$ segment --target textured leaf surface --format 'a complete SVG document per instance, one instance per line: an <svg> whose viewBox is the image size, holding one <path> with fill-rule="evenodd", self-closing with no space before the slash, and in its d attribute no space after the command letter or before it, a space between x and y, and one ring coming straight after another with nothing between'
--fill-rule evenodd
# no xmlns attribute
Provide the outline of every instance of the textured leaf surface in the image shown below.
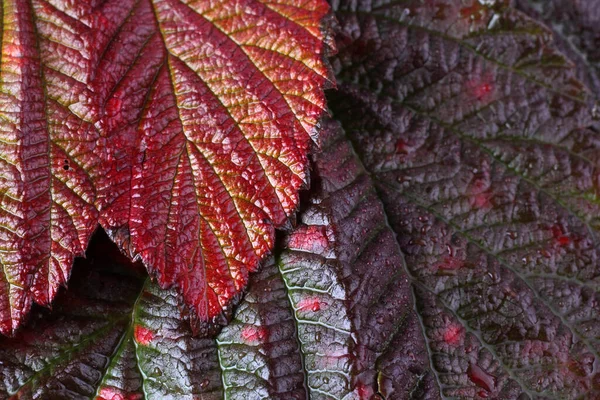
<svg viewBox="0 0 600 400"><path fill-rule="evenodd" d="M454 398L595 398L600 390L597 376L600 327L598 304L599 267L598 262L598 170L600 151L597 133L587 128L592 122L586 92L575 78L574 67L551 47L552 32L499 1L408 1L396 2L336 2L340 23L339 54L334 63L340 89L329 102L374 182L404 255L437 383L443 396Z"/></svg>
<svg viewBox="0 0 600 400"><path fill-rule="evenodd" d="M135 272L129 264L115 264L114 259L104 256L105 252L114 253L107 238L98 241L88 256L91 262L80 260L76 263L71 290L61 292L53 306L53 311L37 308L26 326L13 338L3 338L0 343L0 397L15 399L85 399L94 398L98 400L135 399L221 399L220 376L217 351L214 340L193 337L189 324L181 318L179 296L173 291L162 290L147 277Z"/></svg>
<svg viewBox="0 0 600 400"><path fill-rule="evenodd" d="M162 287L177 287L198 323L219 319L247 284L248 275L273 248L274 229L283 225L298 206L298 190L307 183L307 154L325 106L323 88L331 83L325 59L329 47L325 20L330 7L324 2L243 0L229 1L134 0L80 1L11 0L2 3L2 55L0 73L0 152L1 156L0 241L0 332L9 333L15 329L33 302L49 305L59 286L67 281L74 256L82 255L98 221L131 256L141 258Z"/></svg>
<svg viewBox="0 0 600 400"><path fill-rule="evenodd" d="M540 1L536 0L519 0L515 2L518 9L522 10L532 17L544 21L552 28L555 40L560 49L572 60L576 63L578 76L599 98L600 92L600 51L597 44L600 39L600 27L597 23L600 18L600 2L596 0L569 1L565 0Z"/></svg>
<svg viewBox="0 0 600 400"><path fill-rule="evenodd" d="M299 226L283 240L283 249L252 277L248 294L237 310L231 324L224 328L216 340L193 338L188 323L182 320L175 292L161 290L145 278L123 276L124 267L107 268L115 263L115 251L94 242L87 262L81 261L72 283L74 288L58 297L53 312L38 310L24 329L14 338L0 341L0 397L19 396L23 399L61 397L109 399L225 398L230 399L369 399L378 392L391 396L412 392L415 398L436 398L438 394L433 374L428 365L428 356L400 252L372 185L337 125L328 122L323 133L323 153L316 160L314 173L318 178Z"/></svg>

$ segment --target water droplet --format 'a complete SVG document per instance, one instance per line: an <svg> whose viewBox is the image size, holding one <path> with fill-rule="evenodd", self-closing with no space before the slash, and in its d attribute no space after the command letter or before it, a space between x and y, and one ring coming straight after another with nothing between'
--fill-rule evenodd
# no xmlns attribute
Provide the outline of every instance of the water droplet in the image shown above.
<svg viewBox="0 0 600 400"><path fill-rule="evenodd" d="M200 382L200 388L203 389L204 389L209 385L210 381L207 379L205 379Z"/></svg>
<svg viewBox="0 0 600 400"><path fill-rule="evenodd" d="M321 332L317 331L315 334L315 341L317 342L321 342L322 336Z"/></svg>
<svg viewBox="0 0 600 400"><path fill-rule="evenodd" d="M599 120L600 118L600 105L597 101L593 106L592 111L592 118L595 120Z"/></svg>
<svg viewBox="0 0 600 400"><path fill-rule="evenodd" d="M478 386L489 392L495 391L496 382L496 378L482 369L479 365L471 363L467 372L467 373L471 381Z"/></svg>
<svg viewBox="0 0 600 400"><path fill-rule="evenodd" d="M162 376L162 371L159 367L155 367L153 370L153 374L156 376Z"/></svg>

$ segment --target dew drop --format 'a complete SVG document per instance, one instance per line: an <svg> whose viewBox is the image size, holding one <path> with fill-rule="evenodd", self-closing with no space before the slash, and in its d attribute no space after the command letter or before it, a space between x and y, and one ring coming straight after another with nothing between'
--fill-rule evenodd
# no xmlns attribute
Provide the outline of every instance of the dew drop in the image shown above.
<svg viewBox="0 0 600 400"><path fill-rule="evenodd" d="M323 383L328 384L329 382L329 378L327 377L323 377Z"/></svg>
<svg viewBox="0 0 600 400"><path fill-rule="evenodd" d="M200 382L200 388L203 389L204 389L209 385L210 381L207 379L205 379Z"/></svg>
<svg viewBox="0 0 600 400"><path fill-rule="evenodd" d="M156 376L162 376L162 371L159 367L155 367L153 370L153 374Z"/></svg>
<svg viewBox="0 0 600 400"><path fill-rule="evenodd" d="M596 102L593 107L592 110L592 118L595 120L599 120L600 118L600 106L598 102Z"/></svg>
<svg viewBox="0 0 600 400"><path fill-rule="evenodd" d="M485 371L480 367L476 364L471 363L467 372L470 380L475 384L488 392L491 392L495 390L496 382L496 378Z"/></svg>
<svg viewBox="0 0 600 400"><path fill-rule="evenodd" d="M317 342L321 342L322 336L321 332L317 331L315 334L315 341Z"/></svg>

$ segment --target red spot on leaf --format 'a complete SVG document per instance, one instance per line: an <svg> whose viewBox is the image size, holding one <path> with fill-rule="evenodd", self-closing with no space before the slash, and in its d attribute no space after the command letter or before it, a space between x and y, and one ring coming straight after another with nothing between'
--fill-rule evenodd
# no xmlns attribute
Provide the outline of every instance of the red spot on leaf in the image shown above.
<svg viewBox="0 0 600 400"><path fill-rule="evenodd" d="M320 311L323 307L327 306L327 303L323 302L317 297L307 297L298 302L297 306L299 310L316 312Z"/></svg>
<svg viewBox="0 0 600 400"><path fill-rule="evenodd" d="M489 83L484 83L477 85L474 90L474 93L477 98L481 98L492 92L493 88L493 86Z"/></svg>
<svg viewBox="0 0 600 400"><path fill-rule="evenodd" d="M143 346L147 346L153 339L154 337L154 333L150 330L147 328L140 325L135 325L134 332L134 337L136 342Z"/></svg>
<svg viewBox="0 0 600 400"><path fill-rule="evenodd" d="M311 225L309 226L300 226L290 237L288 241L288 248L296 250L301 250L321 254L327 250L329 246L329 240L327 236L326 226L319 226Z"/></svg>
<svg viewBox="0 0 600 400"><path fill-rule="evenodd" d="M105 387L100 390L99 394L96 398L96 400L140 400L144 397L139 393L125 393L118 389L111 387Z"/></svg>
<svg viewBox="0 0 600 400"><path fill-rule="evenodd" d="M458 344L462 341L463 337L463 328L456 324L450 324L445 330L443 334L443 339L445 343L454 346Z"/></svg>
<svg viewBox="0 0 600 400"><path fill-rule="evenodd" d="M267 328L261 326L259 327L249 325L243 328L241 334L242 339L247 343L252 343L263 342L268 336L268 332Z"/></svg>
<svg viewBox="0 0 600 400"><path fill-rule="evenodd" d="M459 269L463 266L464 266L464 261L461 260L454 257L453 257L447 256L449 257L444 257L443 262L439 264L438 265L438 269L439 269L447 271L455 271Z"/></svg>
<svg viewBox="0 0 600 400"><path fill-rule="evenodd" d="M397 154L406 154L411 153L413 149L406 141L402 139L398 139L395 145L395 150Z"/></svg>
<svg viewBox="0 0 600 400"><path fill-rule="evenodd" d="M360 400L369 400L373 398L374 392L374 391L372 387L368 386L361 382L359 382L356 387L356 392Z"/></svg>
<svg viewBox="0 0 600 400"><path fill-rule="evenodd" d="M482 192L484 193L479 193L472 196L471 199L471 206L476 208L479 209L488 209L492 207L491 201L490 200L492 196L493 195L489 192Z"/></svg>
<svg viewBox="0 0 600 400"><path fill-rule="evenodd" d="M460 14L462 18L468 18L476 20L478 20L482 18L484 14L484 7L476 0L474 0L474 3L470 6L464 7L460 9Z"/></svg>
<svg viewBox="0 0 600 400"><path fill-rule="evenodd" d="M123 101L120 98L114 97L107 102L106 107L106 114L111 117L116 115L120 112L123 105Z"/></svg>
<svg viewBox="0 0 600 400"><path fill-rule="evenodd" d="M443 258L441 263L437 265L438 272L449 273L453 274L459 269L464 266L464 260L455 250L451 245L446 245L447 249L448 255Z"/></svg>
<svg viewBox="0 0 600 400"><path fill-rule="evenodd" d="M550 228L555 239L555 242L560 246L566 246L570 244L571 240L569 236L565 234L562 227L558 225L555 225Z"/></svg>
<svg viewBox="0 0 600 400"><path fill-rule="evenodd" d="M479 78L471 80L467 82L467 88L469 93L472 98L479 100L487 100L493 93L495 89L495 86L491 77L486 77L484 78Z"/></svg>
<svg viewBox="0 0 600 400"><path fill-rule="evenodd" d="M495 377L489 374L476 364L472 363L469 367L467 373L471 381L478 386L482 388L488 392L494 391L496 386Z"/></svg>

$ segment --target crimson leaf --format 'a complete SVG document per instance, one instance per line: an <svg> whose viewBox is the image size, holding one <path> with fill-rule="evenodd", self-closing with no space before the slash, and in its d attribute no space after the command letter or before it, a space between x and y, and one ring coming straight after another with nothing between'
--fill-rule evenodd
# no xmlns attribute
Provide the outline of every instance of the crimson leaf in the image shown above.
<svg viewBox="0 0 600 400"><path fill-rule="evenodd" d="M162 287L177 287L191 309L198 330L202 322L220 319L247 284L248 275L272 249L275 228L283 226L298 204L298 190L307 183L307 153L324 108L323 88L331 80L324 60L328 47L324 18L330 9L324 0L308 2L293 0L242 0L217 2L170 0L46 1L10 0L2 3L2 65L0 79L0 192L0 248L0 333L14 332L33 302L49 305L59 286L67 281L74 256L82 255L98 221L131 257L141 258Z"/></svg>

